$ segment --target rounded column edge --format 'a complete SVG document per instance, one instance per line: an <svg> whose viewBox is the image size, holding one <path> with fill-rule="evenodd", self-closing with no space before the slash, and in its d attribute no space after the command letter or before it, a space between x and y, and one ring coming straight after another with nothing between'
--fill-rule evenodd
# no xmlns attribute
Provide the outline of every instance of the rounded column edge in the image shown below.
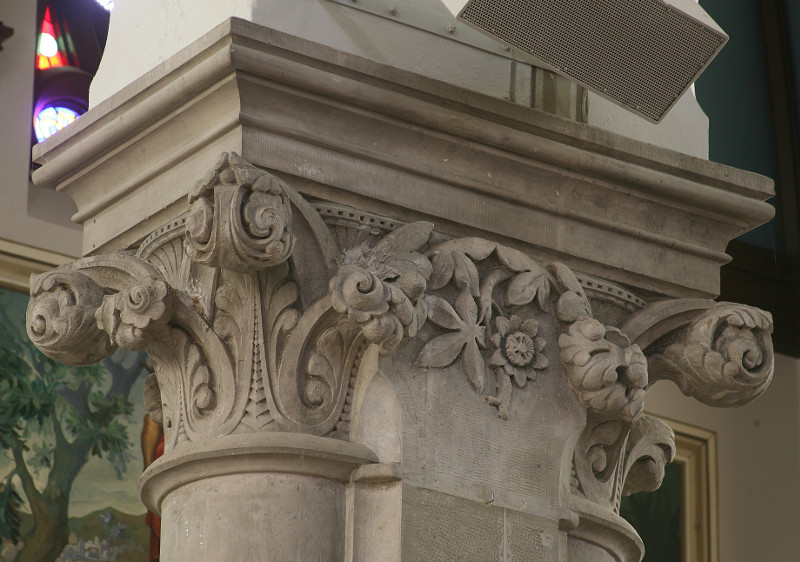
<svg viewBox="0 0 800 562"><path fill-rule="evenodd" d="M307 434L280 432L231 435L213 438L199 443L182 443L166 453L147 468L139 479L138 490L140 498L147 508L156 513L160 513L162 501L173 490L196 481L217 476L248 473L291 473L349 482L353 471L361 466L378 462L378 455L362 444Z"/></svg>

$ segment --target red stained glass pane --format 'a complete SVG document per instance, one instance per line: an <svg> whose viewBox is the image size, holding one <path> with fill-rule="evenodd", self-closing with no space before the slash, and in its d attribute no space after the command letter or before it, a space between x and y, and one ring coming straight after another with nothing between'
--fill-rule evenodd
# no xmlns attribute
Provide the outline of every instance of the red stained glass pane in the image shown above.
<svg viewBox="0 0 800 562"><path fill-rule="evenodd" d="M41 70L56 67L62 67L67 65L66 59L58 47L57 37L48 5L45 11L44 17L42 22L41 31L39 38L36 67Z"/></svg>

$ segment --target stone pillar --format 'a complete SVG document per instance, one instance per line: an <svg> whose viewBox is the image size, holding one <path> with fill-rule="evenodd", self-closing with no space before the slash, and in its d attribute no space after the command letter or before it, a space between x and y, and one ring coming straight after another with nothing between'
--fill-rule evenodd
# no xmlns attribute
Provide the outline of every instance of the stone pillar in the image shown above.
<svg viewBox="0 0 800 562"><path fill-rule="evenodd" d="M617 515L621 495L657 488L675 449L670 428L643 413L648 385L665 378L704 403L735 407L763 393L772 375L771 318L757 309L712 301L727 240L768 216L769 182L762 177L636 143L233 19L37 148L37 182L56 185L75 199L84 228L86 257L33 279L28 324L30 337L49 356L72 363L94 362L119 348L147 350L156 370L147 383L147 408L165 429L166 454L145 471L140 484L143 501L163 516L162 560L446 560L639 561L643 551L638 535Z"/></svg>

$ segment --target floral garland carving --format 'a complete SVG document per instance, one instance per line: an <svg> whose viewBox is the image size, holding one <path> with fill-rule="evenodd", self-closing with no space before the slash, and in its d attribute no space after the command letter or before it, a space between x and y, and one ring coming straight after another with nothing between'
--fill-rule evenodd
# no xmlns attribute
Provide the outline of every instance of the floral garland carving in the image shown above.
<svg viewBox="0 0 800 562"><path fill-rule="evenodd" d="M422 349L417 359L418 364L425 367L446 367L458 358L471 385L498 409L498 416L507 420L514 387L523 388L529 380L536 380L536 371L548 368L545 340L539 335L539 324L526 307L535 301L540 311L548 312L553 279L550 273L522 252L480 238L465 238L445 242L434 247L428 254L432 264L431 288L445 294L449 285L457 290L453 307L441 296L432 294L426 297L431 323L447 332L430 340ZM493 388L487 388L487 380L494 380ZM516 313L528 310L528 318ZM482 276L478 266L485 272Z"/></svg>
<svg viewBox="0 0 800 562"><path fill-rule="evenodd" d="M366 340L379 345L382 353L390 353L406 337L413 337L426 321L442 332L425 343L417 357L417 365L429 368L446 368L458 360L470 384L507 420L514 387L522 388L550 365L546 340L540 335L540 322L533 314L550 313L553 290L558 290L555 311L558 319L571 325L559 341L560 356L567 371L569 383L584 406L634 420L641 412L647 379L645 359L637 346L631 344L619 330L606 327L592 318L588 299L574 275L564 264L551 264L548 269L519 251L478 237L448 240L421 254L433 228L429 223L413 223L394 231L368 250L362 247L345 253L343 262L330 284L331 305L350 322L359 325Z"/></svg>

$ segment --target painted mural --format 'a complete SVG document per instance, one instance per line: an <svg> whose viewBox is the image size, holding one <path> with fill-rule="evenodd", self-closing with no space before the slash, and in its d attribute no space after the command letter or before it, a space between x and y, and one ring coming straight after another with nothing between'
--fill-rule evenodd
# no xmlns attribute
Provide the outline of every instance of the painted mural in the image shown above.
<svg viewBox="0 0 800 562"><path fill-rule="evenodd" d="M136 496L136 484L142 470L142 455L138 444L144 415L142 404L143 382L149 370L145 353L119 353L95 365L79 368L62 365L44 356L29 341L25 332L25 313L28 295L0 289L0 445L3 451L0 461L0 559L14 562L93 561L141 562L149 560L149 529L145 523L145 509Z"/></svg>

